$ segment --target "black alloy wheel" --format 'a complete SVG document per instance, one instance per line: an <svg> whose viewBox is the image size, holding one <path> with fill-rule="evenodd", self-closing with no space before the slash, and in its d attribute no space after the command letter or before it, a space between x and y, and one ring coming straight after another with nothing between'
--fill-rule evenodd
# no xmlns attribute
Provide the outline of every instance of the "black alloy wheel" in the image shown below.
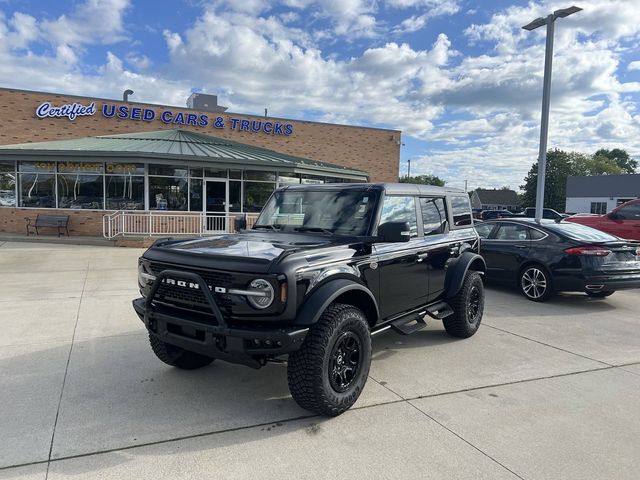
<svg viewBox="0 0 640 480"><path fill-rule="evenodd" d="M519 282L520 289L527 299L538 302L542 302L548 300L551 296L553 292L553 288L551 284L551 280L548 274L544 268L538 265L529 265L523 269L520 275Z"/></svg>
<svg viewBox="0 0 640 480"><path fill-rule="evenodd" d="M481 309L482 295L480 290L477 285L473 284L468 294L468 319L469 323L475 323L481 314Z"/></svg>
<svg viewBox="0 0 640 480"><path fill-rule="evenodd" d="M358 337L352 331L348 331L343 333L334 346L329 367L329 378L332 388L337 392L341 393L347 390L356 378L361 361L361 343Z"/></svg>

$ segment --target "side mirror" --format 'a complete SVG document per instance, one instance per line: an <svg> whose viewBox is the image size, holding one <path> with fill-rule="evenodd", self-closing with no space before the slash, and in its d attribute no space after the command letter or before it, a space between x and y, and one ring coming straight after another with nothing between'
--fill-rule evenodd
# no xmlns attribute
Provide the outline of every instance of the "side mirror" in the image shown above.
<svg viewBox="0 0 640 480"><path fill-rule="evenodd" d="M236 231L244 229L246 229L247 224L246 220L244 216L236 216L235 219L235 225Z"/></svg>
<svg viewBox="0 0 640 480"><path fill-rule="evenodd" d="M410 226L408 222L386 222L378 227L378 235L383 242L395 243L396 242L408 242L410 239Z"/></svg>
<svg viewBox="0 0 640 480"><path fill-rule="evenodd" d="M607 214L607 217L611 220L615 220L619 219L619 215L618 214L614 212L611 212Z"/></svg>

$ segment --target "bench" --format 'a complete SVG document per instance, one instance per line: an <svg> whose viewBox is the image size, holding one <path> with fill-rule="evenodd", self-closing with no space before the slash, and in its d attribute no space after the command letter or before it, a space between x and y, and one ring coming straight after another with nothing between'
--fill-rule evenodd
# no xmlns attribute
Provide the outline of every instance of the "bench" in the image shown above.
<svg viewBox="0 0 640 480"><path fill-rule="evenodd" d="M62 229L66 230L66 235L69 236L68 225L69 219L69 215L50 215L38 214L34 222L32 218L26 217L27 223L26 227L27 233L27 237L30 233L30 228L34 229L37 235L39 235L39 228L57 228L58 232L58 237L60 237Z"/></svg>

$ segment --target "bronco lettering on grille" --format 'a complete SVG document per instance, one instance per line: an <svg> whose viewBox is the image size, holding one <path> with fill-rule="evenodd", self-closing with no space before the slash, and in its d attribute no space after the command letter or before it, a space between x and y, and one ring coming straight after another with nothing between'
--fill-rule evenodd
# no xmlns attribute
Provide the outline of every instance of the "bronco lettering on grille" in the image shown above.
<svg viewBox="0 0 640 480"><path fill-rule="evenodd" d="M170 278L165 278L161 282L168 285L172 285L181 287L185 288L196 289L200 289L200 284L193 282L189 282L182 280L178 280ZM227 289L223 287L214 287L208 284L208 288L216 293L226 293Z"/></svg>

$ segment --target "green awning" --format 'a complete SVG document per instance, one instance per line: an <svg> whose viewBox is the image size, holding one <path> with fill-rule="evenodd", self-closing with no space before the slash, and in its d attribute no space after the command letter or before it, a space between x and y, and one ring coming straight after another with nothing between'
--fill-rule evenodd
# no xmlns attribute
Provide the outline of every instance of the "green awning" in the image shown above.
<svg viewBox="0 0 640 480"><path fill-rule="evenodd" d="M243 169L258 168L262 170L283 171L343 177L366 181L368 176L367 172L281 153L268 149L240 143L199 133L177 129L167 129L156 131L87 137L75 139L6 145L0 146L0 160L9 156L23 160L32 159L42 160L42 156L69 157L101 157L105 161L130 161L134 158L172 161L214 163L229 168Z"/></svg>

